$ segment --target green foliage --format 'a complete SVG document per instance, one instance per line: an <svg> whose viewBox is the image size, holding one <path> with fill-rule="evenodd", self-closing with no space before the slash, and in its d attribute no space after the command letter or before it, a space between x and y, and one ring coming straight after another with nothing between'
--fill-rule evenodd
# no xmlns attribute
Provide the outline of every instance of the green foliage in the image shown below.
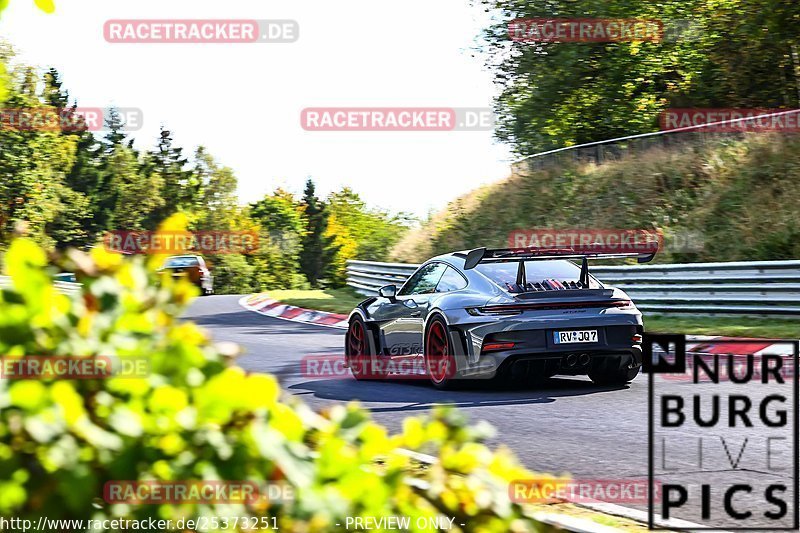
<svg viewBox="0 0 800 533"><path fill-rule="evenodd" d="M139 171L136 156L132 149L118 144L113 149L107 160L106 172L108 173L110 186L114 193L115 202L113 210L112 227L127 230L144 230L144 221L148 219L152 213L164 205L162 190L164 182L162 176L156 173L144 174Z"/></svg>
<svg viewBox="0 0 800 533"><path fill-rule="evenodd" d="M299 259L301 271L305 274L312 288L319 287L331 271L331 261L336 253L336 247L334 243L334 237L328 234L328 226L329 212L325 203L316 197L314 183L310 178L307 182L302 201L303 212L307 221L306 228L301 240L301 247Z"/></svg>
<svg viewBox="0 0 800 533"><path fill-rule="evenodd" d="M257 202L251 204L250 217L259 224L261 228L272 235L291 234L299 235L303 233L306 222L303 215L303 211L290 193L278 187L272 194L266 196Z"/></svg>
<svg viewBox="0 0 800 533"><path fill-rule="evenodd" d="M489 64L502 91L495 105L499 116L497 136L523 155L553 148L658 130L658 113L669 107L740 107L797 108L800 83L796 22L800 16L800 3L783 0L669 0L655 3L628 0L482 0L485 5L499 9L503 21L484 32L485 50L490 56ZM661 42L559 43L512 42L506 22L519 18L536 18L604 18L655 19L663 22L667 35Z"/></svg>
<svg viewBox="0 0 800 533"><path fill-rule="evenodd" d="M57 200L56 214L54 218L45 225L45 233L54 241L57 248L62 249L81 246L87 243L89 235L87 228L91 223L90 198L60 183L54 186Z"/></svg>
<svg viewBox="0 0 800 533"><path fill-rule="evenodd" d="M162 192L163 204L151 214L148 227L156 227L160 221L164 220L179 210L189 210L195 205L200 184L194 172L186 169L188 161L183 155L183 149L173 145L173 139L170 131L165 130L162 125L156 149L148 155L146 172L151 172L159 177L163 185Z"/></svg>
<svg viewBox="0 0 800 533"><path fill-rule="evenodd" d="M62 135L58 132L39 132L17 131L4 127L0 132L0 228L0 240L18 221L25 221L28 233L39 242L52 245L53 240L45 234L45 227L54 221L62 209L72 209L74 213L80 213L86 200L64 190L65 177L75 160L77 139ZM4 106L11 108L37 107L40 103L34 92L35 80L31 80L31 70L17 67L11 74L11 84ZM4 50L1 61L7 62L12 55L10 50Z"/></svg>
<svg viewBox="0 0 800 533"><path fill-rule="evenodd" d="M214 284L215 292L223 294L246 294L255 291L256 287L252 284L255 272L255 268L247 260L244 255L236 254L226 254L215 257L210 264L214 278Z"/></svg>
<svg viewBox="0 0 800 533"><path fill-rule="evenodd" d="M431 416L405 419L402 434L392 435L369 419L367 412L355 405L338 405L319 415L295 399L282 400L276 379L268 374L246 374L232 362L232 348L212 345L201 329L177 318L197 289L183 280L174 284L168 276L159 285L140 257L129 260L94 249L91 257L74 252L60 261L59 268L75 271L84 288L73 298L55 292L44 252L29 240L13 241L5 262L14 286L0 291L0 357L41 355L93 357L146 358L149 370L146 376L80 380L0 380L0 514L28 518L171 518L277 516L281 531L338 531L346 516L408 515L413 518L443 515L456 517L457 530L491 532L545 530L507 499L509 480L531 477L505 449L493 453L479 441L489 435L482 424L469 424L459 412L437 409ZM102 498L104 483L114 480L223 480L289 484L294 490L294 499L261 499L251 504L108 504ZM435 454L439 463L422 469L401 448Z"/></svg>
<svg viewBox="0 0 800 533"><path fill-rule="evenodd" d="M238 210L236 191L237 187L237 180L232 170L228 167L220 166L206 149L201 146L195 151L195 166L191 180L197 183L198 191L194 206L198 216L194 229L201 230L214 230L233 229L229 224L237 214Z"/></svg>
<svg viewBox="0 0 800 533"><path fill-rule="evenodd" d="M301 239L307 224L301 207L290 193L279 188L271 194L266 195L259 201L251 204L249 214L253 221L261 227L259 250L249 258L255 269L255 278L253 284L258 290L274 289L275 288L288 289L305 288L309 283L300 272L299 256L301 248Z"/></svg>
<svg viewBox="0 0 800 533"><path fill-rule="evenodd" d="M330 213L327 234L332 237L337 250L332 262L331 283L335 286L344 286L346 282L346 261L353 259L379 261L385 259L389 251L402 237L408 227L409 217L404 215L393 216L382 210L370 209L352 189L345 187L341 191L331 194L327 200Z"/></svg>

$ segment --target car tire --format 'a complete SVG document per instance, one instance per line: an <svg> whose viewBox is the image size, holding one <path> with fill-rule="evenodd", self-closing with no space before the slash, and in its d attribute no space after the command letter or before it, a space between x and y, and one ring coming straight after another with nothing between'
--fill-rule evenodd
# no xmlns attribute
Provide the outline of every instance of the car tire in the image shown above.
<svg viewBox="0 0 800 533"><path fill-rule="evenodd" d="M641 367L629 368L627 366L620 369L606 370L593 370L588 373L589 377L595 384L602 385L624 385L633 380L639 373Z"/></svg>
<svg viewBox="0 0 800 533"><path fill-rule="evenodd" d="M345 338L345 358L348 366L354 378L359 381L367 381L379 379L383 376L375 366L375 351L369 330L365 322L359 316L355 316L350 322L348 328Z"/></svg>
<svg viewBox="0 0 800 533"><path fill-rule="evenodd" d="M445 390L454 388L457 380L457 368L455 354L450 338L448 326L441 316L436 315L428 323L425 333L424 352L425 366L430 382L438 389Z"/></svg>

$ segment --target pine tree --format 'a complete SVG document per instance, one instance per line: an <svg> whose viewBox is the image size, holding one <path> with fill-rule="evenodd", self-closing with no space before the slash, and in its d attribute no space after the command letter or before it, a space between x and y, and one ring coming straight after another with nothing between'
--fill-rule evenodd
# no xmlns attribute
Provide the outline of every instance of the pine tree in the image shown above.
<svg viewBox="0 0 800 533"><path fill-rule="evenodd" d="M50 68L44 75L44 88L42 97L45 104L60 109L66 109L69 105L69 93L62 88L62 82L59 72L54 68Z"/></svg>
<svg viewBox="0 0 800 533"><path fill-rule="evenodd" d="M331 266L331 261L337 251L333 243L335 237L326 235L328 226L328 211L326 205L316 197L314 182L308 178L302 202L307 222L306 232L301 241L300 266L312 287L319 287L321 282L326 278Z"/></svg>
<svg viewBox="0 0 800 533"><path fill-rule="evenodd" d="M180 209L187 209L191 207L198 192L197 181L192 179L194 174L190 169L186 170L187 160L183 155L181 147L174 146L170 131L161 126L158 143L156 149L148 154L147 163L144 173L154 172L162 178L164 203L162 207L155 211L149 225L153 227Z"/></svg>
<svg viewBox="0 0 800 533"><path fill-rule="evenodd" d="M106 152L110 154L118 146L123 144L127 136L123 131L125 124L122 119L119 112L116 108L113 107L109 109L108 115L105 119L105 125L109 132L105 137L105 140L107 144Z"/></svg>
<svg viewBox="0 0 800 533"><path fill-rule="evenodd" d="M238 182L231 168L217 164L211 154L206 151L201 145L195 152L195 165L193 171L193 179L197 181L198 190L195 199L195 208L199 215L195 224L197 230L221 230L232 229L233 218L238 209L237 187Z"/></svg>
<svg viewBox="0 0 800 533"><path fill-rule="evenodd" d="M104 230L109 214L102 211L103 198L99 168L102 149L92 133L86 128L82 118L76 113L77 107L69 104L69 93L64 89L60 74L56 69L50 68L43 76L44 87L42 95L43 103L58 110L62 118L62 135L77 137L75 152L75 160L65 177L64 186L58 196L64 208L50 224L47 231L54 236L58 247L87 245L95 240L97 234Z"/></svg>
<svg viewBox="0 0 800 533"><path fill-rule="evenodd" d="M154 173L148 174L143 174L134 154L128 147L117 146L108 158L107 167L109 188L114 192L113 223L116 230L142 230L153 211L163 206L163 199L161 195L162 183L160 176Z"/></svg>

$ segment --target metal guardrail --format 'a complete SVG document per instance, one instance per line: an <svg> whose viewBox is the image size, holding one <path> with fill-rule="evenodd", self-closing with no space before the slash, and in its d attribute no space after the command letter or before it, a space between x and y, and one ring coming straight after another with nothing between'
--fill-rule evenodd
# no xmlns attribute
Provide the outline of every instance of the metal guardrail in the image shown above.
<svg viewBox="0 0 800 533"><path fill-rule="evenodd" d="M627 154L641 153L656 147L667 147L678 146L685 147L706 145L710 142L724 141L743 138L749 127L754 127L762 118L775 118L800 113L800 109L791 109L778 111L753 116L719 121L620 137L552 149L525 156L511 162L512 173L523 173L527 170L538 170L553 164L561 164L566 160L601 163L607 160L618 159ZM731 127L735 124L741 127L741 131L731 131L715 132L714 128L720 126Z"/></svg>
<svg viewBox="0 0 800 533"><path fill-rule="evenodd" d="M80 292L81 288L81 283L76 283L59 281L55 281L54 285L58 291L64 294L71 294ZM0 276L0 288L9 287L11 286L11 278L7 276Z"/></svg>
<svg viewBox="0 0 800 533"><path fill-rule="evenodd" d="M618 287L626 292L643 312L651 314L800 316L800 261L767 261L763 262L735 262L621 266L593 266L591 271L600 281ZM379 287L389 284L401 284L418 268L417 264L385 263L365 261L347 261L347 284L363 295L375 296Z"/></svg>

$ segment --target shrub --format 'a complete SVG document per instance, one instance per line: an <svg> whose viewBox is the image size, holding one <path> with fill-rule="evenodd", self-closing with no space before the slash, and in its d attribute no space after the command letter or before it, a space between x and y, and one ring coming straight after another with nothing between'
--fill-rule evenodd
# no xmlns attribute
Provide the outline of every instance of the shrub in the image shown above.
<svg viewBox="0 0 800 533"><path fill-rule="evenodd" d="M212 272L214 279L214 289L216 294L245 294L254 291L253 279L255 275L255 267L249 263L244 255L236 254L229 255L220 255L211 260Z"/></svg>
<svg viewBox="0 0 800 533"><path fill-rule="evenodd" d="M282 401L276 380L270 375L248 374L233 364L235 349L227 345L214 345L196 325L176 318L198 291L186 282L164 279L160 285L142 258L124 259L95 248L89 256L74 251L56 261L61 268L73 270L83 284L81 293L73 297L57 293L51 282L52 270L43 251L29 240L18 239L10 245L4 265L14 284L0 293L0 352L3 358L33 355L136 358L145 356L150 368L146 376L83 380L0 380L0 515L27 518L171 518L275 516L282 531L337 531L347 516L407 515L411 517L450 515L468 531L521 531L543 529L507 497L508 480L530 476L506 449L492 453L480 440L488 434L481 425L469 426L463 416L452 410L437 410L429 418L407 418L400 434L391 435L355 404L335 406L318 415L297 401ZM102 497L104 484L111 480L249 480L258 484L282 482L294 488L294 498L283 500L262 499L252 504L108 504ZM423 469L401 449L436 454L439 463Z"/></svg>

